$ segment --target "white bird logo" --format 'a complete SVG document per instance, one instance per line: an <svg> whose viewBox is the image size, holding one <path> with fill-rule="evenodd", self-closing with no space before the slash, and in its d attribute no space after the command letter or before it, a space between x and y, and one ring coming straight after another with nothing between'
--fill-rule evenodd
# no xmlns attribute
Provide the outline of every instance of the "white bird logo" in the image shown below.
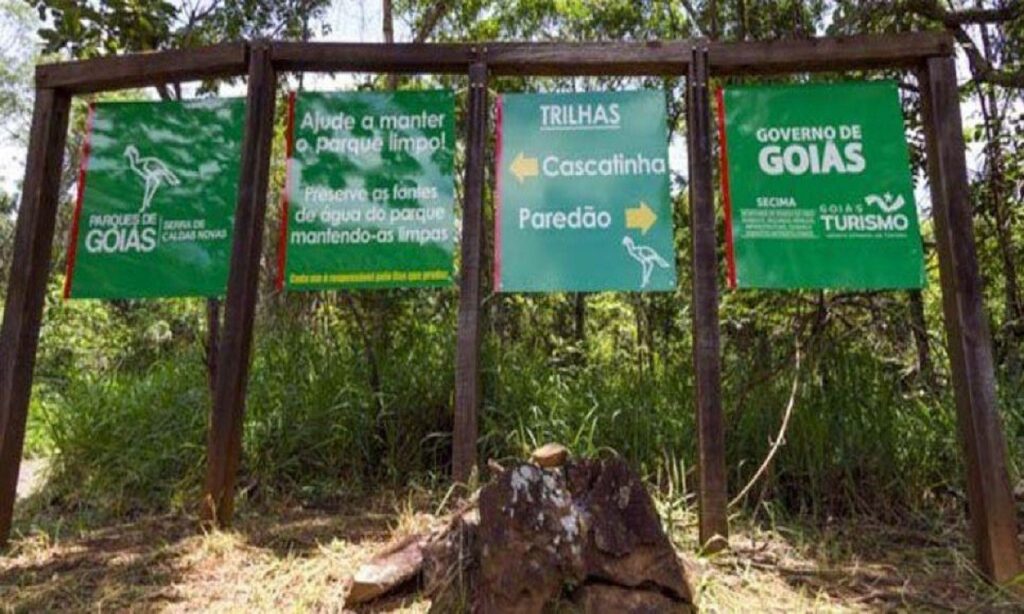
<svg viewBox="0 0 1024 614"><path fill-rule="evenodd" d="M133 145L128 145L123 152L128 161L131 170L143 179L145 186L144 198L139 213L145 212L149 207L153 197L158 189L165 184L172 186L180 185L180 181L164 162L154 157L141 157L138 149Z"/></svg>
<svg viewBox="0 0 1024 614"><path fill-rule="evenodd" d="M884 195L872 194L865 196L864 199L866 204L876 206L885 213L892 213L900 209L905 205L905 201L902 195L896 195L886 192Z"/></svg>
<svg viewBox="0 0 1024 614"><path fill-rule="evenodd" d="M669 263L662 258L655 250L648 246L640 245L635 244L632 238L628 236L624 236L622 242L631 257L637 260L642 265L642 283L641 288L646 288L650 280L651 275L656 265L661 268L669 268Z"/></svg>

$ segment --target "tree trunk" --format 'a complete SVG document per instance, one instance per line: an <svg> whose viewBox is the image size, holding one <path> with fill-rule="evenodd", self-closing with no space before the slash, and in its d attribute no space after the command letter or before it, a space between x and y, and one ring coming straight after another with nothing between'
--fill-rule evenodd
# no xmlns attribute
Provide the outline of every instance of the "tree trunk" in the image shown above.
<svg viewBox="0 0 1024 614"><path fill-rule="evenodd" d="M206 303L207 335L204 344L204 361L207 373L207 381L212 401L215 391L217 363L219 351L220 309L220 300L216 298L207 298ZM163 84L156 86L158 97L165 101L174 100L181 100L181 92L180 83L169 84Z"/></svg>
<svg viewBox="0 0 1024 614"><path fill-rule="evenodd" d="M391 44L395 42L394 35L394 24L392 0L382 0L382 23L384 43ZM398 75L390 72L387 76L387 86L389 90L394 90L398 88Z"/></svg>
<svg viewBox="0 0 1024 614"><path fill-rule="evenodd" d="M710 0L708 4L710 16L710 28L709 37L711 41L717 41L720 35L719 26L718 4L717 0Z"/></svg>
<svg viewBox="0 0 1024 614"><path fill-rule="evenodd" d="M744 42L747 38L747 7L746 0L737 0L737 11L738 33L737 39Z"/></svg>
<svg viewBox="0 0 1024 614"><path fill-rule="evenodd" d="M219 350L220 326L220 300L216 298L210 298L206 300L207 334L204 346L208 385L212 399L215 392L217 365Z"/></svg>
<svg viewBox="0 0 1024 614"><path fill-rule="evenodd" d="M376 318L371 318L370 324L358 307L356 299L351 293L345 292L343 296L355 322L360 334L368 375L368 382L373 400L375 411L375 440L367 447L371 451L368 465L372 467L378 465L384 448L386 447L387 431L385 421L385 409L379 363L376 348L374 331L377 327ZM375 314L379 311L372 301L369 307Z"/></svg>
<svg viewBox="0 0 1024 614"><path fill-rule="evenodd" d="M574 319L575 339L582 346L586 337L586 294L578 291L574 296Z"/></svg>
<svg viewBox="0 0 1024 614"><path fill-rule="evenodd" d="M909 294L909 308L912 332L917 352L918 373L921 381L930 389L934 389L936 385L933 365L930 352L930 348L922 294L920 290L911 290Z"/></svg>
<svg viewBox="0 0 1024 614"><path fill-rule="evenodd" d="M985 91L976 83L981 105L985 127L988 180L987 193L990 209L994 218L998 251L1004 274L1004 319L1001 336L1003 357L1014 373L1019 370L1019 345L1024 329L1024 311L1018 281L1018 260L1013 239L1011 217L1005 184L1003 147L1000 139L1003 132L1003 122L996 90L991 86ZM980 24L982 53L991 62L993 52L987 24Z"/></svg>

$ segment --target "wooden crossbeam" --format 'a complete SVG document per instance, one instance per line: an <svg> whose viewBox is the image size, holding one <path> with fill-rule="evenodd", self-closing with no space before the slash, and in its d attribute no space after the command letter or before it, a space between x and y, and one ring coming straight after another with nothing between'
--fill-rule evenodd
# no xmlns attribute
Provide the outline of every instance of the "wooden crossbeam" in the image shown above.
<svg viewBox="0 0 1024 614"><path fill-rule="evenodd" d="M81 94L220 77L240 76L246 74L248 62L248 45L244 43L230 43L189 49L141 53L68 62L38 65L35 77L37 88L54 88L77 94Z"/></svg>
<svg viewBox="0 0 1024 614"><path fill-rule="evenodd" d="M270 45L271 60L277 71L412 73L466 74L474 62L486 63L492 75L527 75L544 76L567 75L686 75L693 47L699 44L708 48L711 75L750 75L879 68L910 68L931 57L952 55L954 40L945 32L914 33L756 42L716 43L689 40L650 42L548 43L474 43L452 44L416 43L386 45L377 43L317 43L275 42ZM235 43L193 49L143 53L38 66L36 74L36 87L61 89L77 94L201 79L244 75L247 69L247 44Z"/></svg>

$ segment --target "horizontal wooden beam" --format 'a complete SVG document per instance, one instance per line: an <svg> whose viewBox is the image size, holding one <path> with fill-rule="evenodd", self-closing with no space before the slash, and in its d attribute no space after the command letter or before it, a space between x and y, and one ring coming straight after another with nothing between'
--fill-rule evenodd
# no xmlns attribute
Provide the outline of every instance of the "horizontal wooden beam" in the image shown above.
<svg viewBox="0 0 1024 614"><path fill-rule="evenodd" d="M759 75L798 72L816 72L895 67L903 68L916 67L928 57L953 55L955 41L945 32L922 33L731 43L708 43L711 75ZM483 56L493 74L506 75L686 75L693 48L700 41L670 41L642 43L501 43L486 45Z"/></svg>
<svg viewBox="0 0 1024 614"><path fill-rule="evenodd" d="M230 43L190 49L152 52L40 65L36 70L36 87L41 88L53 88L76 94L149 86L177 82L244 75L247 71L248 47L247 43Z"/></svg>
<svg viewBox="0 0 1024 614"><path fill-rule="evenodd" d="M556 76L561 75L685 75L696 40L658 42L401 44L275 42L270 53L276 71L419 73L459 74L467 72L472 62L486 62L492 75ZM708 44L711 75L756 75L803 72L915 67L929 57L953 55L954 41L945 31L885 35ZM38 66L35 79L38 87L60 89L76 94L246 74L248 47L244 42L193 49L146 53Z"/></svg>
<svg viewBox="0 0 1024 614"><path fill-rule="evenodd" d="M476 60L485 61L492 75L554 76L563 75L681 75L686 73L695 40L656 42L544 43L412 44L385 45L372 43L275 43L272 54L278 70L325 72L463 73ZM952 37L943 32L901 34L735 43L713 43L708 45L711 69L714 75L765 74L917 66L928 57L952 55L954 49Z"/></svg>
<svg viewBox="0 0 1024 614"><path fill-rule="evenodd" d="M388 45L379 43L319 43L277 42L272 45L272 58L275 68L280 71L311 72L370 72L415 74L422 73L454 74L467 72L470 64L474 62L476 46L468 44L445 44L413 43Z"/></svg>
<svg viewBox="0 0 1024 614"><path fill-rule="evenodd" d="M470 64L485 58L490 73L506 75L603 75L678 74L685 71L692 45L688 40L659 43L553 43L401 44L387 45L372 43L304 43L282 42L274 44L273 55L275 66L278 70L325 72L379 72L459 74L467 72Z"/></svg>
<svg viewBox="0 0 1024 614"><path fill-rule="evenodd" d="M659 42L545 43L498 43L485 45L484 58L492 74L497 75L550 76L569 75L576 76L685 75L687 70L694 45L692 41L665 41Z"/></svg>
<svg viewBox="0 0 1024 614"><path fill-rule="evenodd" d="M803 72L830 72L854 70L890 68L917 68L926 58L951 55L955 52L953 39L947 32L922 32L901 34L814 38L810 39L735 43L721 43L709 45L711 69L714 75L758 75Z"/></svg>

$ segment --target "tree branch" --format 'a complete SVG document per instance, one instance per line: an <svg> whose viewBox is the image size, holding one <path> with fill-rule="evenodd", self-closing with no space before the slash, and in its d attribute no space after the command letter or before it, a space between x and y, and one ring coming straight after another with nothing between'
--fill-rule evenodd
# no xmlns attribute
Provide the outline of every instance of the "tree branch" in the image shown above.
<svg viewBox="0 0 1024 614"><path fill-rule="evenodd" d="M979 50L970 36L960 27L949 29L963 49L969 64L973 79L977 81L1003 87L1020 89L1024 87L1024 70L1008 70L995 67Z"/></svg>
<svg viewBox="0 0 1024 614"><path fill-rule="evenodd" d="M697 33L700 37L707 37L707 34L705 30L701 25L698 18L698 14L693 5L689 0L682 0L681 4L688 15L691 26Z"/></svg>
<svg viewBox="0 0 1024 614"><path fill-rule="evenodd" d="M980 8L951 11L943 7L938 0L908 0L904 7L922 17L941 23L954 37L963 49L971 69L972 77L975 81L1008 88L1024 89L1024 69L1015 69L997 68L982 54L964 27L974 25L983 27L988 24L1009 22L1024 16L1024 2L1015 1L998 8L988 9Z"/></svg>
<svg viewBox="0 0 1024 614"><path fill-rule="evenodd" d="M417 43L423 43L431 36L441 19L450 7L451 0L438 0L425 12L418 29L414 37L413 41Z"/></svg>
<svg viewBox="0 0 1024 614"><path fill-rule="evenodd" d="M911 0L906 4L910 10L918 14L941 22L948 28L952 28L970 24L999 23L1012 21L1024 14L1024 4L1018 1L1010 2L998 8L969 8L952 11L941 6L937 0Z"/></svg>

